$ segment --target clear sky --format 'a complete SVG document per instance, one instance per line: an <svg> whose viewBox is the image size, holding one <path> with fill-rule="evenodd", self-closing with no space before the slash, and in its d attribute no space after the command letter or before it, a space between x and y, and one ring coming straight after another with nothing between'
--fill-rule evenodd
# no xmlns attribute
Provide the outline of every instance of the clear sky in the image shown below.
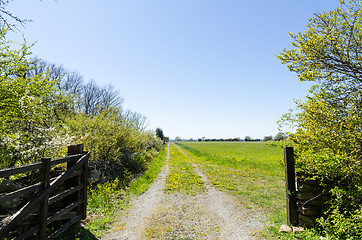
<svg viewBox="0 0 362 240"><path fill-rule="evenodd" d="M294 99L303 98L310 84L300 83L295 74L288 71L275 56L285 48L291 49L291 40L287 32L303 31L313 13L327 11L338 7L339 0L205 0L57 0L13 0L7 8L17 16L33 20L17 33L12 33L10 39L17 40L23 34L29 43L36 42L32 50L33 54L51 63L62 64L66 69L78 71L87 80L93 79L101 85L110 84L119 90L125 101L123 107L147 116L149 129L162 128L165 135L171 138L178 136L182 138L229 138L250 136L255 139L278 133L277 120L290 109L294 107Z"/></svg>

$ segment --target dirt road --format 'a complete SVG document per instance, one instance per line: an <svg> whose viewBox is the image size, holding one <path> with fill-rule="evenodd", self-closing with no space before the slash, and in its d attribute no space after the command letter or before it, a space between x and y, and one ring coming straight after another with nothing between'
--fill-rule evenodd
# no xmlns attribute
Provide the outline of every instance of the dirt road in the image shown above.
<svg viewBox="0 0 362 240"><path fill-rule="evenodd" d="M127 239L131 240L146 239L221 239L230 240L257 239L255 232L263 228L263 221L261 215L244 207L228 194L218 190L213 187L205 174L201 172L197 165L193 165L195 171L200 177L205 187L206 191L202 193L194 195L190 195L181 193L164 193L166 179L169 173L169 164L170 152L168 148L167 161L158 178L145 193L133 200L132 206L128 210L117 222L112 232L103 236L102 239L108 240L115 239ZM189 157L182 150L177 147L185 156Z"/></svg>

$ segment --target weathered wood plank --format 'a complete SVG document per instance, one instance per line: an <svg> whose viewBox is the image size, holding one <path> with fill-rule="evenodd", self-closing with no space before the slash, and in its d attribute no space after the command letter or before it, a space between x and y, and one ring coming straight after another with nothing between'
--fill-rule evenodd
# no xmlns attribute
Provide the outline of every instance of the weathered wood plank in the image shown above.
<svg viewBox="0 0 362 240"><path fill-rule="evenodd" d="M0 170L0 178L3 178L8 177L12 175L23 173L30 171L34 171L40 169L42 165L42 163L40 162L36 162L31 164L17 167L4 169Z"/></svg>
<svg viewBox="0 0 362 240"><path fill-rule="evenodd" d="M78 215L77 212L73 211L71 211L66 213L65 213L57 218L55 221L64 220L68 220L72 218L77 215Z"/></svg>
<svg viewBox="0 0 362 240"><path fill-rule="evenodd" d="M75 192L83 188L83 184L80 185L75 187L73 187L55 195L49 198L49 200L48 204L50 205L58 201Z"/></svg>
<svg viewBox="0 0 362 240"><path fill-rule="evenodd" d="M304 215L311 216L315 216L319 215L320 211L321 208L319 206L305 205L299 205L298 203L298 212Z"/></svg>
<svg viewBox="0 0 362 240"><path fill-rule="evenodd" d="M48 213L48 194L42 201L40 206L39 213L39 229L38 236L39 240L42 240L46 238L47 219ZM42 189L43 189L47 188L50 184L50 177L51 159L49 158L42 158L41 163L42 161L42 167L40 172L41 176L41 185Z"/></svg>
<svg viewBox="0 0 362 240"><path fill-rule="evenodd" d="M316 217L314 216L307 216L302 214L298 214L299 225L300 225L304 227L311 228L315 226L316 222Z"/></svg>
<svg viewBox="0 0 362 240"><path fill-rule="evenodd" d="M42 164L41 162L36 162L34 163L22 166L12 168L2 169L0 171L0 178L8 177L12 175L33 171L40 169ZM65 158L54 159L52 160L51 165L52 166L71 161L75 161L79 159L79 158L83 156L83 154L74 154L76 155L69 156L63 157Z"/></svg>
<svg viewBox="0 0 362 240"><path fill-rule="evenodd" d="M68 177L71 178L76 176L80 176L78 175L82 174L83 171L80 169L79 169L75 171Z"/></svg>
<svg viewBox="0 0 362 240"><path fill-rule="evenodd" d="M46 223L48 224L52 223L52 222L57 220L63 215L69 212L76 207L79 207L77 206L81 205L82 201L80 200L78 201L73 203L68 206L57 212L51 216L47 218Z"/></svg>
<svg viewBox="0 0 362 240"><path fill-rule="evenodd" d="M78 144L76 145L68 146L68 155L72 155L79 154L83 153L84 145L82 144ZM67 188L74 187L72 186L77 186L81 184L81 175L79 175L72 178L69 178L65 183ZM76 202L80 200L81 198L81 190L79 190L65 199L65 204L68 205L72 203L72 202ZM72 162L68 162L67 164L67 168L69 168L75 164L77 163L74 161ZM82 208L80 205L77 209L77 212L80 213L82 212ZM83 165L82 164L81 168L83 171ZM87 162L84 162L85 165Z"/></svg>
<svg viewBox="0 0 362 240"><path fill-rule="evenodd" d="M81 218L84 219L86 219L87 209L87 201L88 195L87 197L88 191L88 162L89 161L85 162L83 167L84 171L82 179L82 181L84 188L82 188L82 193L81 193L83 201L82 204L81 208L82 214Z"/></svg>
<svg viewBox="0 0 362 240"><path fill-rule="evenodd" d="M286 194L287 216L287 221L288 225L298 225L297 201L296 193L295 178L295 176L294 155L293 148L291 147L285 147L284 150L285 175L286 185Z"/></svg>
<svg viewBox="0 0 362 240"><path fill-rule="evenodd" d="M37 183L21 189L15 191L10 193L6 193L0 194L0 202L4 202L9 201L13 199L18 198L18 197L26 195L31 194L40 189L41 189L41 183Z"/></svg>
<svg viewBox="0 0 362 240"><path fill-rule="evenodd" d="M0 202L10 201L11 200L22 196L31 194L35 192L36 191L41 189L41 182L34 184L17 190L13 192L8 193L4 193L0 194ZM79 174L80 174L80 171L75 171L74 175ZM53 178L51 178L50 181L52 181L57 178L55 177Z"/></svg>
<svg viewBox="0 0 362 240"><path fill-rule="evenodd" d="M75 216L70 220L59 228L51 235L46 239L55 239L57 237L66 230L70 227L75 223L79 221L80 221L81 218L80 215L77 215Z"/></svg>
<svg viewBox="0 0 362 240"><path fill-rule="evenodd" d="M51 163L52 166L60 164L65 163L72 161L76 161L77 160L85 154L74 154L76 155L72 155L66 156L62 158L57 159L53 159Z"/></svg>

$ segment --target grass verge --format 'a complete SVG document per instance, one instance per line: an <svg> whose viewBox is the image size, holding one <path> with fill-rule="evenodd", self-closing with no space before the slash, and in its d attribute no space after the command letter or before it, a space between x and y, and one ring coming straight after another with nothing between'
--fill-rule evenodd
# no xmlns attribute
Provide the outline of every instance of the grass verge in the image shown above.
<svg viewBox="0 0 362 240"><path fill-rule="evenodd" d="M137 196L145 192L153 182L155 179L159 174L160 173L162 168L165 164L167 153L167 147L165 146L159 153L159 154L149 165L147 169L143 175L137 178L133 181L131 183L127 191L127 194Z"/></svg>

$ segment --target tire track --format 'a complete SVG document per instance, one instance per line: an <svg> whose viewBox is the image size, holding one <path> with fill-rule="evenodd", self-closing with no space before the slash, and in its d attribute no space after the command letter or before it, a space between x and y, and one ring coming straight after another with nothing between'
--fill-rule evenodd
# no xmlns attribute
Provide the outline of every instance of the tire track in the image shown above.
<svg viewBox="0 0 362 240"><path fill-rule="evenodd" d="M256 214L255 212L245 208L234 199L234 197L224 192L217 190L211 183L207 176L201 171L197 165L193 163L194 169L196 173L200 176L201 180L205 183L206 191L205 201L204 203L211 213L216 215L221 221L220 227L221 239L234 240L244 240L254 239L253 235L256 231L261 230L264 226L261 214ZM185 156L191 160L190 156L185 153L182 149L175 145Z"/></svg>
<svg viewBox="0 0 362 240"><path fill-rule="evenodd" d="M168 145L168 150L166 159L166 163L163 167L159 176L157 180L151 185L147 191L134 200L132 206L127 211L125 215L120 219L121 225L125 225L122 230L104 235L101 239L108 240L131 240L142 239L140 226L143 226L145 217L151 213L156 206L160 204L164 196L165 181L169 173L168 163L170 155L170 150Z"/></svg>

